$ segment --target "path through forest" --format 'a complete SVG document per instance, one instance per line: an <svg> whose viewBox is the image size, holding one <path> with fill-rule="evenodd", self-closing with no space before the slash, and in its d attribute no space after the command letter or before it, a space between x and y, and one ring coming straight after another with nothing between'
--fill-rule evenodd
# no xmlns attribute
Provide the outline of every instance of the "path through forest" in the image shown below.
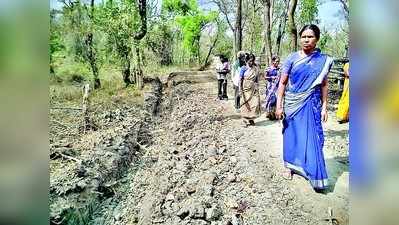
<svg viewBox="0 0 399 225"><path fill-rule="evenodd" d="M325 147L325 157L332 186L326 194L315 193L307 181L303 178L295 175L293 180L287 181L280 176L283 170L281 156L282 143L281 126L278 121L269 121L262 115L253 127L243 127L239 115L233 110L233 100L223 101L217 100L215 75L211 71L183 73L174 77L173 87L168 93L164 93L163 114L167 106L172 106L163 118L153 145L149 147L145 157L151 161L132 176L131 192L125 193L128 197L118 206L121 212L120 224L209 224L213 225L286 224L335 224L330 219L335 219L341 224L348 224L348 125L335 123L334 112L330 112L330 118L325 127L326 140ZM230 91L230 97L234 95Z"/></svg>
<svg viewBox="0 0 399 225"><path fill-rule="evenodd" d="M280 121L268 121L264 115L257 119L255 126L243 127L239 116L233 108L233 100L221 101L216 98L216 90L217 82L213 71L189 71L173 73L160 82L155 78L152 91L146 92L144 110L130 105L117 105L116 109L99 114L98 122L104 128L84 134L78 141L61 144L59 139L50 146L52 154L50 187L51 211L51 224L128 225L138 224L143 225L157 224L170 225L257 225L270 224L279 225L338 224L330 222L332 217L341 224L348 224L348 210L349 206L348 191L348 124L337 124L332 110L329 120L325 125L326 140L324 149L331 187L326 194L315 193L309 184L304 178L295 175L292 181L282 179L282 138ZM229 97L234 96L229 83Z"/></svg>

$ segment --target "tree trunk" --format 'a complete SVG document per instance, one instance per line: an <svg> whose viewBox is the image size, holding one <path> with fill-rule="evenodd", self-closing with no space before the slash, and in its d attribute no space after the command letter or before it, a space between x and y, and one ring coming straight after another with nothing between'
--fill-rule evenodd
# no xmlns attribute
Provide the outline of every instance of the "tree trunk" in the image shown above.
<svg viewBox="0 0 399 225"><path fill-rule="evenodd" d="M270 19L269 20L271 25L270 28L272 28L273 18L273 14L274 4L274 0L269 0L270 4L270 11L269 16L270 14Z"/></svg>
<svg viewBox="0 0 399 225"><path fill-rule="evenodd" d="M236 44L235 42L236 48L235 47L236 52L242 50L242 0L237 0L237 4L236 19L235 29L236 33Z"/></svg>
<svg viewBox="0 0 399 225"><path fill-rule="evenodd" d="M198 65L202 64L201 63L200 48L200 35L198 38L197 44L196 42L197 46L197 51Z"/></svg>
<svg viewBox="0 0 399 225"><path fill-rule="evenodd" d="M138 5L140 18L141 22L141 26L139 31L134 35L134 39L136 40L140 40L146 35L147 31L147 25L146 8L146 0L136 0L138 1L137 3Z"/></svg>
<svg viewBox="0 0 399 225"><path fill-rule="evenodd" d="M131 67L130 62L129 52L127 50L125 53L124 60L122 68L122 72L123 80L125 84L126 87L133 83L131 80L131 76L130 67Z"/></svg>
<svg viewBox="0 0 399 225"><path fill-rule="evenodd" d="M237 53L236 46L236 40L237 36L236 32L235 25L232 24L229 18L230 10L229 12L224 1L220 1L216 0L217 1L210 1L213 2L218 6L219 10L224 16L227 23L233 34L234 38L233 46L232 50L232 54L234 57L235 60L236 58L236 51Z"/></svg>
<svg viewBox="0 0 399 225"><path fill-rule="evenodd" d="M297 4L297 0L290 0L288 14L288 23L289 29L291 36L291 51L293 52L297 51L297 30L294 18L294 16Z"/></svg>
<svg viewBox="0 0 399 225"><path fill-rule="evenodd" d="M100 83L98 68L96 62L96 53L93 44L93 34L94 14L94 0L91 0L91 11L90 15L91 23L90 32L87 34L85 42L87 51L87 55L93 75L94 81L94 89L97 89L101 87L101 81Z"/></svg>
<svg viewBox="0 0 399 225"><path fill-rule="evenodd" d="M139 41L138 43L137 41L134 47L134 53L135 53L133 69L134 83L135 83L137 88L140 90L144 87L143 80L143 73L141 64L140 51Z"/></svg>
<svg viewBox="0 0 399 225"><path fill-rule="evenodd" d="M210 48L209 49L208 53L204 61L202 68L205 68L207 66L209 58L212 52L212 51L216 45L217 41L218 41L219 31L218 32L216 35L215 39L212 44Z"/></svg>
<svg viewBox="0 0 399 225"><path fill-rule="evenodd" d="M146 5L146 0L137 0L137 1L139 12L141 22L141 26L139 31L134 35L134 39L138 42L136 42L135 50L136 54L133 71L136 82L136 84L137 88L141 90L144 86L143 85L143 72L141 67L140 52L140 40L146 35L147 31L147 26Z"/></svg>
<svg viewBox="0 0 399 225"><path fill-rule="evenodd" d="M265 32L266 38L265 43L267 59L267 64L269 65L272 54L271 37L271 22L270 18L271 10L271 4L270 0L266 0L264 1L265 5L265 12L264 16L265 18Z"/></svg>
<svg viewBox="0 0 399 225"><path fill-rule="evenodd" d="M236 30L234 29L233 33L234 33L233 37L234 35L233 51L233 54L235 61L237 58L236 59L237 55L236 53L238 52L236 44L237 43L236 38L237 40Z"/></svg>
<svg viewBox="0 0 399 225"><path fill-rule="evenodd" d="M252 21L251 36L250 49L253 53L254 52L255 46L255 24L256 8L256 0L252 0L253 9L252 12Z"/></svg>
<svg viewBox="0 0 399 225"><path fill-rule="evenodd" d="M281 41L283 37L285 32L285 27L287 18L287 14L288 8L287 6L286 9L284 9L280 18L280 24L279 22L278 32L276 40L276 49L277 47L276 54L278 56L280 56Z"/></svg>

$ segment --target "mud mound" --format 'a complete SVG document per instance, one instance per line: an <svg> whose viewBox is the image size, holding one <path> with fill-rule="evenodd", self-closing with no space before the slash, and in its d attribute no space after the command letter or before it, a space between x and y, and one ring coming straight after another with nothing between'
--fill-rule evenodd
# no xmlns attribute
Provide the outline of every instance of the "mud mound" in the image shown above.
<svg viewBox="0 0 399 225"><path fill-rule="evenodd" d="M117 193L122 179L126 176L127 171L131 168L131 164L137 164L146 146L151 144L152 136L150 132L153 128L152 114L156 112L161 98L159 86L159 78L154 83L152 91L148 92L144 102L144 110L136 107L120 106L116 109L105 111L94 118L101 129L87 133L74 143L61 140L50 145L50 169L51 173L50 184L50 218L51 224L87 224L94 219L93 214L100 210L100 206L105 202L112 200Z"/></svg>
<svg viewBox="0 0 399 225"><path fill-rule="evenodd" d="M194 225L199 224L208 225L309 224L323 224L327 216L326 207L337 199L305 197L314 193L304 188L298 188L297 182L307 183L301 178L290 183L281 177L281 162L277 161L281 131L276 122L264 121L255 127L245 128L239 126L235 112L229 112L229 103L216 100L210 94L210 84L214 84L207 73L193 74L187 77L185 73L172 75L164 83L154 80L152 90L145 94L145 110L137 115L126 109L110 112L102 118L108 123L108 129L101 132L93 132L92 136L82 140L79 145L72 146L59 144L55 149L61 152L53 154L57 160L75 158L80 160L72 162L73 166L60 170L63 174L52 180L52 193L55 197L52 203L52 221L63 224L104 224L115 225L152 224L175 225L179 224ZM326 141L327 146L338 146L333 149L337 157L344 153L347 139L344 128L341 132L328 131L327 136L336 138ZM203 80L208 79L208 83L190 82L197 79ZM73 220L77 214L85 214L79 217L86 220ZM329 200L322 204L318 204L315 199ZM78 155L74 148L85 149ZM345 208L340 205L341 211L345 213Z"/></svg>

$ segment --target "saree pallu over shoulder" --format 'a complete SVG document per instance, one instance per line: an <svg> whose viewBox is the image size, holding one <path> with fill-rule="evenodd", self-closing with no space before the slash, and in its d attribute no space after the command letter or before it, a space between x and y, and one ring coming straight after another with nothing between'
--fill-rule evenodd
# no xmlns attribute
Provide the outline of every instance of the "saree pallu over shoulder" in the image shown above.
<svg viewBox="0 0 399 225"><path fill-rule="evenodd" d="M284 165L300 174L308 179L310 183L314 188L323 189L328 186L328 178L322 149L324 145L324 136L321 121L321 83L326 77L332 65L332 58L320 53L319 50L307 57L290 62L288 76L289 80L287 89L285 93L284 104L285 119L283 121L283 151Z"/></svg>
<svg viewBox="0 0 399 225"><path fill-rule="evenodd" d="M302 107L309 97L311 95L312 95L326 77L331 67L333 60L332 58L326 55L322 55L318 52L313 55L305 58L294 63L292 71L293 75L289 76L289 82L287 90L284 97L284 104L285 116L288 118L293 116Z"/></svg>

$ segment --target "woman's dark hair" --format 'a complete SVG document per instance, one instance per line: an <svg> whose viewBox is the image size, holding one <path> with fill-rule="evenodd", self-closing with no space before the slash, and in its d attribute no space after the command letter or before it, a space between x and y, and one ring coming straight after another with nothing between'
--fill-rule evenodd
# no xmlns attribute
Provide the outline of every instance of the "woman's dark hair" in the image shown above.
<svg viewBox="0 0 399 225"><path fill-rule="evenodd" d="M274 56L273 55L271 59L274 63L276 60L279 60L279 57L275 55Z"/></svg>
<svg viewBox="0 0 399 225"><path fill-rule="evenodd" d="M219 54L220 59L222 63L227 62L228 62L228 58L221 54L220 56Z"/></svg>
<svg viewBox="0 0 399 225"><path fill-rule="evenodd" d="M313 24L309 24L307 25L306 25L300 30L299 35L302 36L302 34L305 30L309 29L313 31L316 38L318 41L320 38L320 30L318 26Z"/></svg>
<svg viewBox="0 0 399 225"><path fill-rule="evenodd" d="M255 55L252 53L247 53L245 57L245 61L247 62L252 59L255 61Z"/></svg>

